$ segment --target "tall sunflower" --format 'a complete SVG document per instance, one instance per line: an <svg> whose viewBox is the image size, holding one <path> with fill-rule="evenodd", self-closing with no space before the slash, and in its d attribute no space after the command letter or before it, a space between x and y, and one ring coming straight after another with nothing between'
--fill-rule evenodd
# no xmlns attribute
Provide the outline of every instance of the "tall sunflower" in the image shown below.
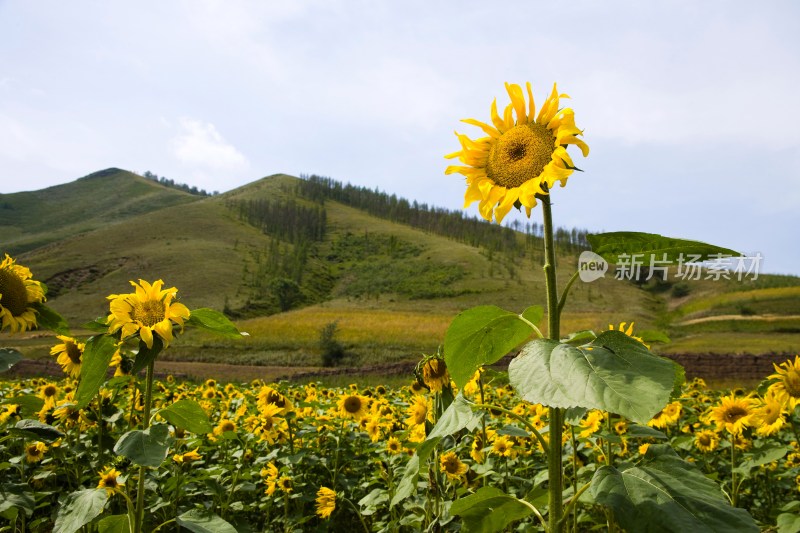
<svg viewBox="0 0 800 533"><path fill-rule="evenodd" d="M64 372L73 378L77 378L80 374L83 352L86 344L78 342L76 339L68 336L58 335L56 338L63 342L56 345L51 348L50 354L57 357L57 363L60 364Z"/></svg>
<svg viewBox="0 0 800 533"><path fill-rule="evenodd" d="M498 114L496 98L491 105L491 125L472 119L464 119L465 123L479 127L487 136L475 140L455 132L462 149L444 157L449 159L456 158L467 166L448 166L445 174L459 173L465 176L468 187L465 196L465 207L479 200L479 211L482 217L491 222L493 216L499 224L513 206L525 206L527 215L536 204L536 195L546 195L558 180L563 188L570 174L576 169L566 149L569 144L576 144L585 158L589 152L588 144L578 138L583 132L575 126L573 110L569 108L559 109L560 98L568 98L567 94L558 94L556 84L537 115L530 83L526 83L528 105L520 85L505 83L511 102L505 109L502 117Z"/></svg>
<svg viewBox="0 0 800 533"><path fill-rule="evenodd" d="M754 400L749 396L742 398L736 398L734 394L722 397L719 404L711 409L710 418L717 424L718 430L726 430L735 436L741 433L744 428L752 425L752 416L754 412Z"/></svg>
<svg viewBox="0 0 800 533"><path fill-rule="evenodd" d="M163 281L158 279L152 285L146 281L140 279L138 283L131 281L135 289L134 293L108 295L110 302L110 313L107 321L109 328L109 333L114 333L122 329L122 339L130 337L138 333L148 348L152 348L154 332L163 342L164 347L168 346L173 337L172 333L173 323L182 327L184 322L190 315L189 309L182 304L173 301L177 292L177 288L162 289Z"/></svg>
<svg viewBox="0 0 800 533"><path fill-rule="evenodd" d="M8 328L12 333L21 332L37 327L36 311L32 305L45 302L45 290L41 283L32 279L32 275L29 269L23 266L16 264L14 259L6 254L0 265L0 331Z"/></svg>
<svg viewBox="0 0 800 533"><path fill-rule="evenodd" d="M794 361L789 360L779 365L773 365L775 369L776 373L770 375L767 379L776 381L768 387L778 400L786 406L789 411L793 410L796 405L800 404L800 356L796 355Z"/></svg>

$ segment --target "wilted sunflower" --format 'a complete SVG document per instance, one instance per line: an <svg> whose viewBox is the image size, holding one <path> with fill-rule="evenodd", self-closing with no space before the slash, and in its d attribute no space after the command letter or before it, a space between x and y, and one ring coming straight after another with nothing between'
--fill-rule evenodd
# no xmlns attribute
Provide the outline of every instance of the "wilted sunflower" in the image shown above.
<svg viewBox="0 0 800 533"><path fill-rule="evenodd" d="M777 380L768 388L775 394L776 398L784 404L789 410L793 410L800 401L800 356L796 356L794 362L788 360L780 365L773 365L776 372L767 378Z"/></svg>
<svg viewBox="0 0 800 533"><path fill-rule="evenodd" d="M723 429L734 435L740 434L743 429L751 425L751 417L753 413L753 401L750 397L736 398L734 394L722 397L720 404L711 409L710 417L717 425L720 430Z"/></svg>
<svg viewBox="0 0 800 533"><path fill-rule="evenodd" d="M154 332L162 341L166 348L173 338L172 332L173 323L183 327L184 321L190 317L190 310L182 304L171 301L176 297L177 288L161 289L164 281L158 280L152 284L140 279L139 283L131 282L135 289L135 293L119 294L114 294L107 297L110 301L110 313L107 320L109 332L113 334L121 329L123 339L127 338L138 333L148 348L153 348L153 336Z"/></svg>
<svg viewBox="0 0 800 533"><path fill-rule="evenodd" d="M322 487L317 491L316 506L316 514L321 518L328 519L335 509L336 505L336 492L328 487Z"/></svg>
<svg viewBox="0 0 800 533"><path fill-rule="evenodd" d="M58 335L57 338L63 342L54 346L50 349L50 354L57 357L57 363L61 365L63 371L71 377L76 378L79 376L82 362L82 357L85 346L85 343L80 343L75 339L68 336Z"/></svg>
<svg viewBox="0 0 800 533"><path fill-rule="evenodd" d="M465 196L465 207L478 200L480 215L491 222L492 215L499 224L513 206L525 206L528 217L536 202L536 194L546 195L558 180L563 187L575 168L566 148L570 144L577 144L586 158L590 148L578 137L583 132L575 126L573 109L559 109L559 98L568 98L567 94L559 94L555 84L551 93L537 115L530 83L526 83L529 106L519 85L505 83L511 101L501 117L498 113L496 98L491 105L491 125L472 119L464 119L465 123L481 128L488 136L474 140L455 132L463 149L445 156L449 159L456 158L467 166L448 166L445 174L460 173L466 177L468 187Z"/></svg>
<svg viewBox="0 0 800 533"><path fill-rule="evenodd" d="M443 358L437 357L430 357L422 364L422 377L425 384L432 392L440 392L445 388L450 386L450 376Z"/></svg>
<svg viewBox="0 0 800 533"><path fill-rule="evenodd" d="M41 303L45 301L44 289L41 283L32 279L32 274L28 268L15 264L15 260L5 253L5 257L0 264L0 331L8 328L12 333L21 332L37 327L36 312L32 304Z"/></svg>
<svg viewBox="0 0 800 533"><path fill-rule="evenodd" d="M451 480L458 480L467 472L468 468L458 457L454 452L445 452L440 458L440 471L446 474L447 478Z"/></svg>
<svg viewBox="0 0 800 533"><path fill-rule="evenodd" d="M96 488L105 488L108 494L111 495L122 492L123 483L118 479L121 474L120 472L112 467L107 467L102 471L98 472L100 476L100 480Z"/></svg>

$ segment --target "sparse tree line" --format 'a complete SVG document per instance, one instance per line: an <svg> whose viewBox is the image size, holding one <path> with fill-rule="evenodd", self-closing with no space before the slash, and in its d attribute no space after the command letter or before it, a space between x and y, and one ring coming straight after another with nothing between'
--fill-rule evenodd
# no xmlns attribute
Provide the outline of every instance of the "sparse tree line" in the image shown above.
<svg viewBox="0 0 800 533"><path fill-rule="evenodd" d="M143 177L156 182L164 186L180 190L192 194L202 196L211 196L218 195L219 191L208 192L204 189L199 189L195 186L191 186L187 184L176 182L172 179L169 179L163 176L160 177L156 174L149 171L144 171Z"/></svg>
<svg viewBox="0 0 800 533"><path fill-rule="evenodd" d="M409 225L422 230L444 236L472 246L479 246L517 256L525 255L527 249L541 248L543 226L534 222L522 223L516 219L507 226L491 224L479 218L466 215L461 211L454 211L409 201L383 192L340 182L327 177L312 175L302 175L296 192L302 197L323 205L326 200L333 200L365 211L374 216ZM588 249L587 231L580 229L557 228L554 237L563 250ZM525 234L525 239L518 239L520 233Z"/></svg>
<svg viewBox="0 0 800 533"><path fill-rule="evenodd" d="M266 199L256 199L254 200L230 200L226 202L227 207L237 213L240 219L255 227L260 228L264 233L293 244L298 244L306 242L318 242L324 240L327 226L327 216L324 206L316 206L306 207L293 200L283 201L273 201Z"/></svg>

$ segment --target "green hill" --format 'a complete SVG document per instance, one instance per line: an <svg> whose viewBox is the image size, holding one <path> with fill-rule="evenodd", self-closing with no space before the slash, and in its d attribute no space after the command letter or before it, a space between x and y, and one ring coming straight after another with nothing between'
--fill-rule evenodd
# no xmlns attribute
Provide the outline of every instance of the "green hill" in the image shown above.
<svg viewBox="0 0 800 533"><path fill-rule="evenodd" d="M515 311L544 302L543 249L535 224L516 231L390 195L314 177L305 180L281 174L267 177L220 195L202 197L183 192L119 169L108 169L62 185L38 191L0 195L0 243L49 287L48 304L67 318L72 327L108 313L106 295L128 291L130 279L160 280L179 289L178 296L187 306L222 309L252 335L246 340L234 343L191 333L168 350L169 358L200 361L313 367L320 362L316 347L323 327L336 323L337 339L344 344L354 364L408 359L436 350L453 315L473 305L493 304ZM589 284L576 282L565 310L562 331L607 328L609 323L636 320L637 328L665 330L675 342L660 348L665 351L763 352L800 350L800 279L791 276L761 276L753 282L709 281L638 284L606 278ZM584 232L560 228L558 234L560 254L558 272L562 285L576 269L577 257L586 244ZM0 345L17 347L30 357L45 357L51 341L35 332L22 336L0 335Z"/></svg>

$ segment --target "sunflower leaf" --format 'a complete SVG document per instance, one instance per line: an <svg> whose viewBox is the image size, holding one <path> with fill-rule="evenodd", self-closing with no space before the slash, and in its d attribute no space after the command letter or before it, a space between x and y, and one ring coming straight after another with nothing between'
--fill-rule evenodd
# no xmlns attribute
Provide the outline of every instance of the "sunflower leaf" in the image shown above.
<svg viewBox="0 0 800 533"><path fill-rule="evenodd" d="M104 334L94 336L88 339L85 345L82 361L79 385L75 395L76 407L81 410L93 399L106 379L110 361L117 349L116 342L114 338Z"/></svg>
<svg viewBox="0 0 800 533"><path fill-rule="evenodd" d="M527 344L509 366L509 381L525 401L553 407L599 409L622 415L638 423L646 424L668 401L674 385L677 366L672 361L651 354L643 344L618 331L605 331L590 343L577 347L547 339L537 339Z"/></svg>
<svg viewBox="0 0 800 533"><path fill-rule="evenodd" d="M165 419L168 422L179 428L189 431L196 434L203 434L210 433L213 429L206 413L198 403L192 400L183 399L177 401L171 405L158 411L158 415Z"/></svg>
<svg viewBox="0 0 800 533"><path fill-rule="evenodd" d="M512 350L531 335L532 330L529 324L518 315L494 306L478 306L460 313L454 318L445 335L444 348L444 358L451 377L460 390L481 366L494 363ZM530 308L524 312L532 318L536 318L537 312L535 308Z"/></svg>
<svg viewBox="0 0 800 533"><path fill-rule="evenodd" d="M240 332L236 326L222 313L212 309L206 308L200 308L191 311L190 316L186 324L188 326L193 326L222 335L228 338L239 338L248 334L244 332Z"/></svg>
<svg viewBox="0 0 800 533"><path fill-rule="evenodd" d="M473 494L455 500L450 507L450 513L462 517L462 527L464 532L477 532L486 533L500 531L514 521L523 519L533 512L531 506L512 496L505 493L496 487L487 486L480 488Z"/></svg>
<svg viewBox="0 0 800 533"><path fill-rule="evenodd" d="M152 347L148 348L144 341L140 340L138 352L134 361L134 363L130 372L133 376L144 369L156 359L159 354L163 349L163 343L160 337L154 334L153 339Z"/></svg>
<svg viewBox="0 0 800 533"><path fill-rule="evenodd" d="M135 464L141 466L158 467L167 456L172 439L169 434L169 430L167 424L156 424L145 430L132 430L122 435L114 446L114 452L129 459Z"/></svg>
<svg viewBox="0 0 800 533"><path fill-rule="evenodd" d="M8 371L12 367L23 358L21 353L16 350L8 348L0 348L0 373Z"/></svg>
<svg viewBox="0 0 800 533"><path fill-rule="evenodd" d="M594 475L590 490L597 503L612 509L619 524L627 531L716 531L720 532L735 531L760 531L751 517L744 509L732 507L718 486L695 467L682 459L666 444L650 446L643 461L622 471L610 466L601 466Z"/></svg>
<svg viewBox="0 0 800 533"><path fill-rule="evenodd" d="M75 532L101 514L108 499L108 495L106 489L85 489L69 494L66 498L64 502L59 508L54 527L53 533L71 533Z"/></svg>
<svg viewBox="0 0 800 533"><path fill-rule="evenodd" d="M47 329L62 335L69 335L69 330L68 324L62 316L51 308L40 303L38 303L33 306L37 313L37 324L40 329Z"/></svg>
<svg viewBox="0 0 800 533"><path fill-rule="evenodd" d="M197 509L193 509L184 513L176 518L176 523L194 533L236 533L237 530L229 523L217 515L204 510Z"/></svg>
<svg viewBox="0 0 800 533"><path fill-rule="evenodd" d="M657 234L638 232L610 232L588 235L587 239L591 246L593 252L599 255L611 264L618 264L621 256L627 256L640 255L651 256L660 261L664 258L674 264L680 260L695 262L704 261L724 256L742 256L742 254L733 250L701 242L667 237Z"/></svg>
<svg viewBox="0 0 800 533"><path fill-rule="evenodd" d="M39 420L23 419L18 422L14 427L9 430L10 433L21 434L19 435L35 438L47 442L51 442L63 437L66 435L56 428L38 421Z"/></svg>

